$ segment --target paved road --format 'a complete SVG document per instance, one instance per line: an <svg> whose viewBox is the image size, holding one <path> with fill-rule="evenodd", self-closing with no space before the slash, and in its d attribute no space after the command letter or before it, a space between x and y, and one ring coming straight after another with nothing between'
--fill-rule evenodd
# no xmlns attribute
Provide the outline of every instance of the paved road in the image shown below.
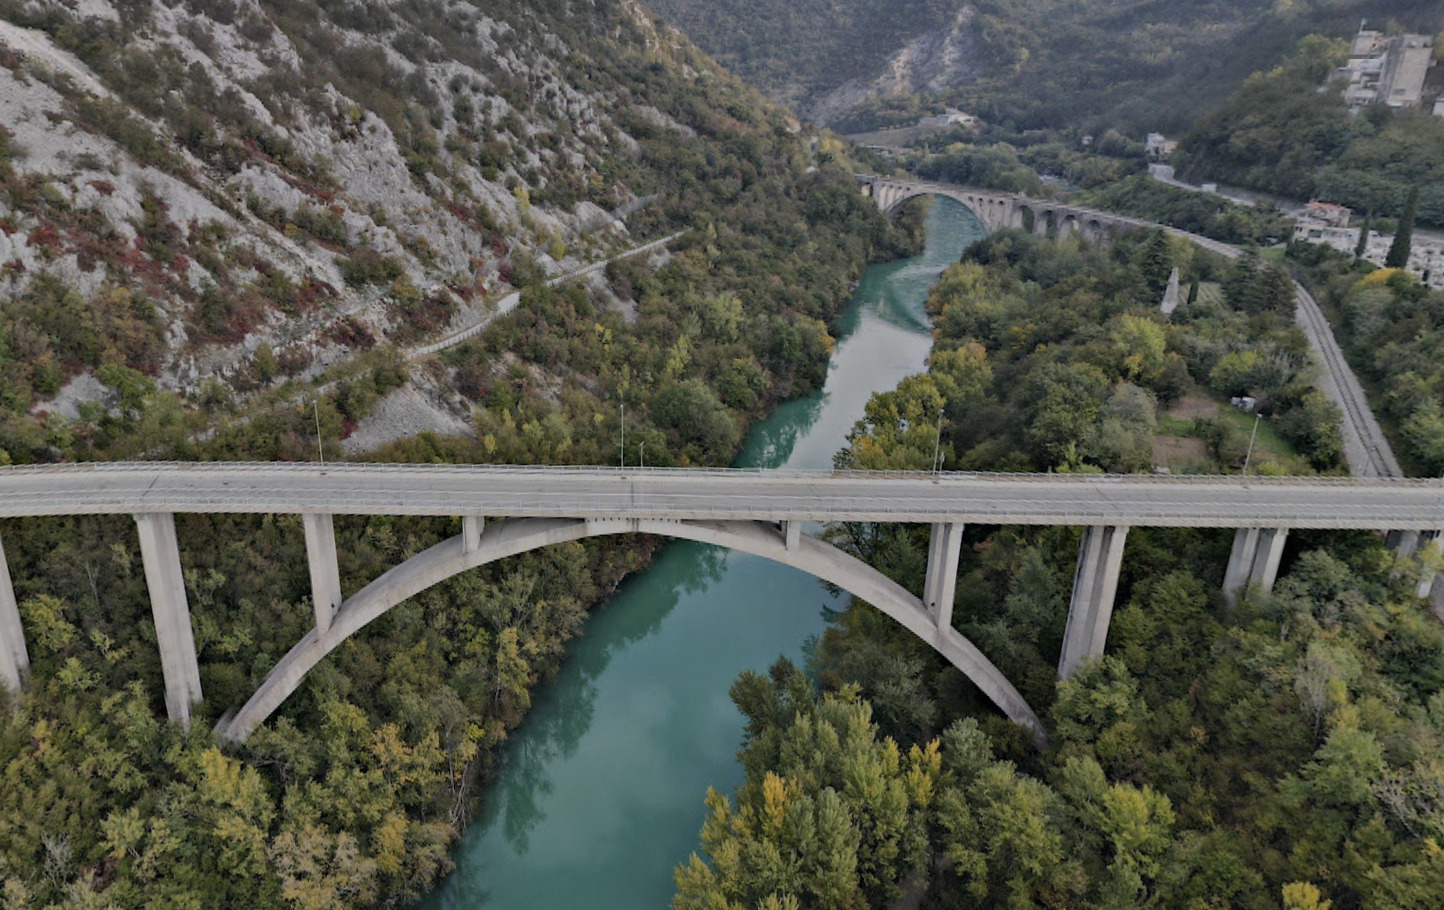
<svg viewBox="0 0 1444 910"><path fill-rule="evenodd" d="M458 466L267 464L204 463L188 464L109 463L0 469L0 516L161 512L295 513L457 515L610 519L870 521L1224 527L1263 526L1301 528L1433 530L1444 528L1444 486L1438 480L1047 475L915 474Z"/></svg>
<svg viewBox="0 0 1444 910"><path fill-rule="evenodd" d="M405 360L416 360L458 344L480 333L494 320L516 308L520 299L520 291L514 291L499 300L496 309L472 325L438 341L411 349L405 355ZM545 284L550 287L599 271L611 263L661 248L684 234L684 230L630 249L623 252L564 274L548 279Z"/></svg>

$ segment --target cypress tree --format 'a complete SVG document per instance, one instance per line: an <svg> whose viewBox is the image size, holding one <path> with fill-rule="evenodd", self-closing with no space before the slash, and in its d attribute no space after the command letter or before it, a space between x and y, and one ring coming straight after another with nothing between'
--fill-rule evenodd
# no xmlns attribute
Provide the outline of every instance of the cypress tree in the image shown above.
<svg viewBox="0 0 1444 910"><path fill-rule="evenodd" d="M1354 251L1354 257L1356 260L1363 259L1367 251L1367 245L1372 226L1372 212L1365 219L1361 228L1359 239Z"/></svg>
<svg viewBox="0 0 1444 910"><path fill-rule="evenodd" d="M1174 265L1174 260L1171 242L1167 233L1162 230L1156 230L1145 244L1141 252L1140 271L1151 292L1155 294L1161 294L1167 285Z"/></svg>
<svg viewBox="0 0 1444 910"><path fill-rule="evenodd" d="M1186 301L1186 305L1192 305L1196 303L1200 292L1200 279L1195 276L1190 285Z"/></svg>
<svg viewBox="0 0 1444 910"><path fill-rule="evenodd" d="M1385 261L1385 268L1403 268L1407 266L1411 248L1419 190L1417 183L1412 187L1402 216L1399 221L1397 230Z"/></svg>

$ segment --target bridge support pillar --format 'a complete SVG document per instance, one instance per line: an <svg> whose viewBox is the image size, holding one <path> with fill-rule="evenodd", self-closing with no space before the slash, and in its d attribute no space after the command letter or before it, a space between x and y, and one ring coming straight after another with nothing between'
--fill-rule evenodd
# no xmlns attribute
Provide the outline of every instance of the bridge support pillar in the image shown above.
<svg viewBox="0 0 1444 910"><path fill-rule="evenodd" d="M1117 589L1128 526L1091 526L1086 528L1081 542L1058 672L1061 679L1068 679L1082 663L1103 653Z"/></svg>
<svg viewBox="0 0 1444 910"><path fill-rule="evenodd" d="M333 516L328 513L308 513L303 515L303 521L317 632L324 633L329 629L336 611L342 602L334 529Z"/></svg>
<svg viewBox="0 0 1444 910"><path fill-rule="evenodd" d="M0 682L13 692L20 690L29 670L28 652L26 646L22 624L2 543L0 543Z"/></svg>
<svg viewBox="0 0 1444 910"><path fill-rule="evenodd" d="M957 575L963 532L965 525L961 523L934 523L931 527L928 564L925 580L923 602L939 628L945 629L950 628L955 599Z"/></svg>
<svg viewBox="0 0 1444 910"><path fill-rule="evenodd" d="M1444 548L1444 533L1437 531L1394 531L1387 536L1387 541L1401 559L1408 560L1417 554L1420 572L1416 587L1416 596L1423 600L1434 596L1437 605L1444 606L1444 587L1440 573L1424 564L1436 560Z"/></svg>
<svg viewBox="0 0 1444 910"><path fill-rule="evenodd" d="M795 550L800 546L800 541L803 522L796 520L785 520L781 522L781 530L784 541L785 549L790 551Z"/></svg>
<svg viewBox="0 0 1444 910"><path fill-rule="evenodd" d="M165 698L169 719L189 728L191 707L202 700L198 663L179 554L173 513L143 513L136 515L143 564L149 592L166 690Z"/></svg>
<svg viewBox="0 0 1444 910"><path fill-rule="evenodd" d="M462 528L463 552L467 554L474 552L480 547L485 521L483 516L468 515L462 518Z"/></svg>
<svg viewBox="0 0 1444 910"><path fill-rule="evenodd" d="M1224 594L1230 606L1236 606L1247 588L1252 587L1263 593L1270 592L1275 582L1288 531L1284 528L1242 528L1237 530L1224 580Z"/></svg>

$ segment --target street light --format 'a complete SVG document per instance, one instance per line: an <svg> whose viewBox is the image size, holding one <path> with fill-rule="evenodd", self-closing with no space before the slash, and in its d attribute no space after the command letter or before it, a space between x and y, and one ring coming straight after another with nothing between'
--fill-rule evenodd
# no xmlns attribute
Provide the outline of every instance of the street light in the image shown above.
<svg viewBox="0 0 1444 910"><path fill-rule="evenodd" d="M321 428L319 418L319 406L318 399L313 399L313 412L315 416L316 430L316 438L318 450L318 457L321 464L324 465L324 453L322 445Z"/></svg>
<svg viewBox="0 0 1444 910"><path fill-rule="evenodd" d="M621 442L619 456L619 467L625 468L625 402L620 402L621 422Z"/></svg>
<svg viewBox="0 0 1444 910"><path fill-rule="evenodd" d="M1261 412L1256 412L1256 419L1252 430L1244 464L1242 472L1245 476L1248 472L1249 465L1251 458L1251 453L1254 445L1261 416Z"/></svg>
<svg viewBox="0 0 1444 910"><path fill-rule="evenodd" d="M941 430L944 411L944 406L940 406L938 414L938 418L937 431L935 441L935 451L933 461L933 471L940 474L940 465L941 457L940 446Z"/></svg>

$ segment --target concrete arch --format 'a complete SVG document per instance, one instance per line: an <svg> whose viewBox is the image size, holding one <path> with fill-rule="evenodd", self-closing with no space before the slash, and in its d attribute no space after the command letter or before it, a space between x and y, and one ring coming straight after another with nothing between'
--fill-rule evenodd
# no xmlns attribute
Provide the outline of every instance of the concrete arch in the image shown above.
<svg viewBox="0 0 1444 910"><path fill-rule="evenodd" d="M1063 239L1074 233L1081 233L1082 230L1080 220L1076 213L1068 212L1062 219L1058 229L1058 238Z"/></svg>
<svg viewBox="0 0 1444 910"><path fill-rule="evenodd" d="M342 603L325 632L313 627L276 665L245 705L236 713L222 718L215 730L220 739L242 742L297 689L310 669L345 640L401 602L465 570L550 545L602 535L635 532L692 540L753 554L800 569L840 587L869 602L917 635L958 668L1010 718L1028 728L1040 744L1046 743L1046 733L1033 710L997 667L948 623L941 629L918 598L867 564L822 541L804 535L789 548L784 534L771 524L748 521L669 521L646 519L588 520L574 519L510 519L487 523L479 545L468 552L462 534L442 542L386 572Z"/></svg>

